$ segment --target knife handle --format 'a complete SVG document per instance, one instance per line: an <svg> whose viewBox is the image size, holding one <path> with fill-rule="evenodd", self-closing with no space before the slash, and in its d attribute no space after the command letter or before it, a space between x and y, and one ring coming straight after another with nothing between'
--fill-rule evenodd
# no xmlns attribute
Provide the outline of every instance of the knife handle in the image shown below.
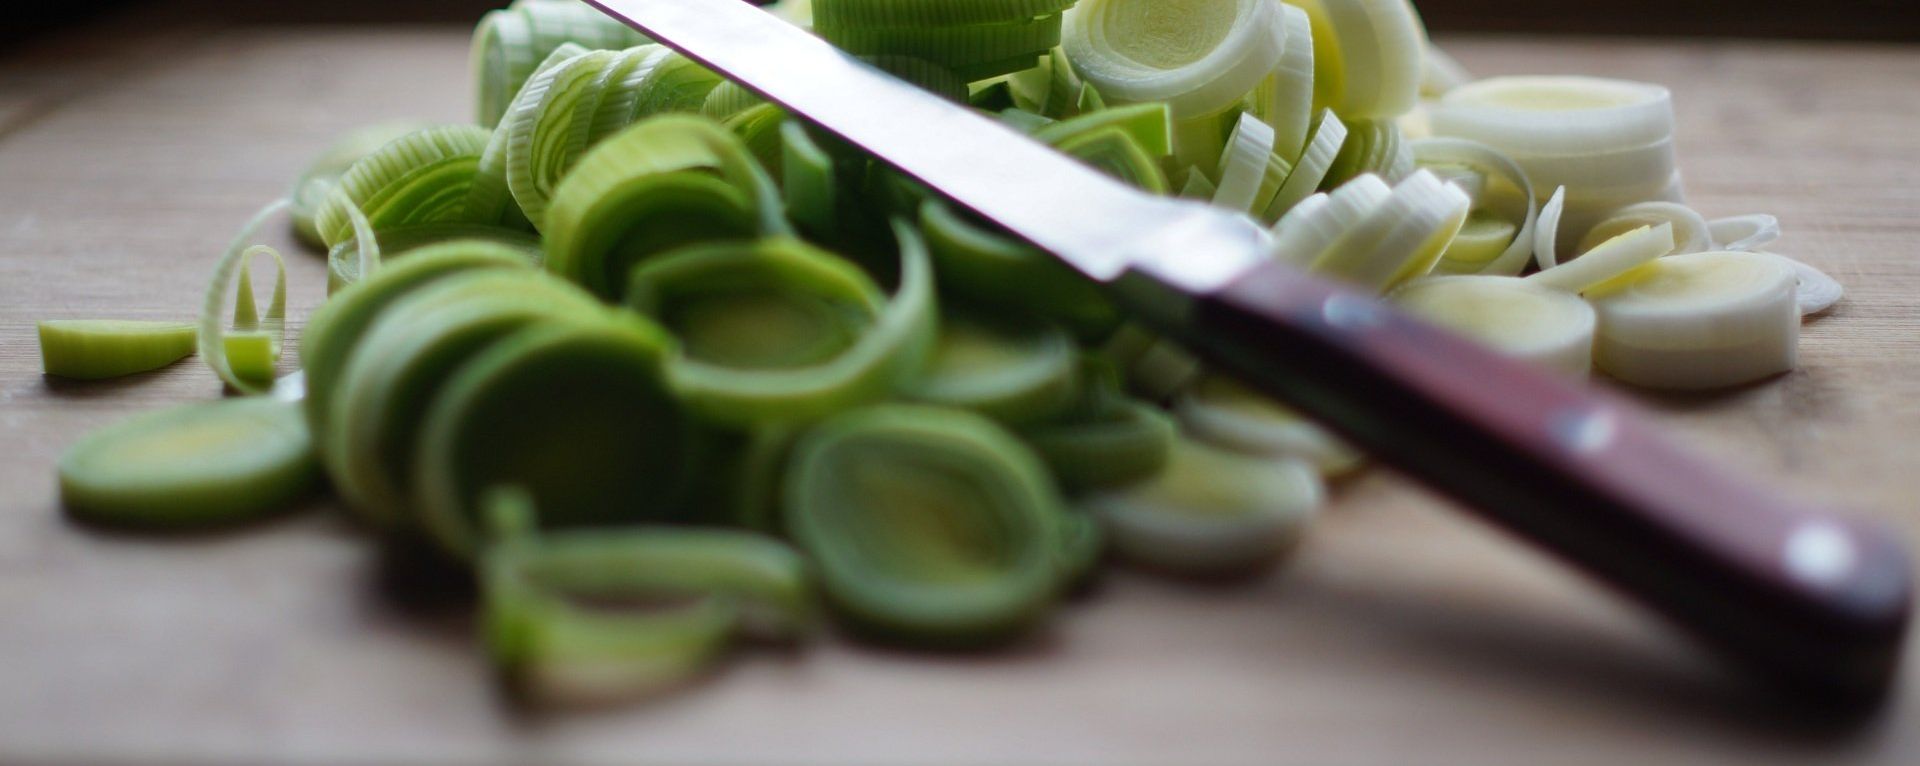
<svg viewBox="0 0 1920 766"><path fill-rule="evenodd" d="M1892 680L1909 616L1910 572L1905 549L1886 531L1801 504L1751 479L1718 468L1664 439L1626 402L1524 364L1396 310L1365 295L1269 260L1213 289L1182 289L1137 271L1126 277L1156 284L1161 298L1137 307L1151 318L1154 309L1180 303L1179 316L1162 313L1163 325L1209 361L1319 420L1382 461L1465 504L1491 520L1570 561L1666 616L1728 656L1797 691L1836 701L1872 701L1882 696Z"/></svg>

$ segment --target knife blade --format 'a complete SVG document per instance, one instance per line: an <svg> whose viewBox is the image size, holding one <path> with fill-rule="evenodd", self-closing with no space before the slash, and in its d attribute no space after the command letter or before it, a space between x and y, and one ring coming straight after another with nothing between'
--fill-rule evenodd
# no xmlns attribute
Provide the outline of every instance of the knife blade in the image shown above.
<svg viewBox="0 0 1920 766"><path fill-rule="evenodd" d="M585 0L643 32L831 132L1099 280L1137 318L1179 339L1219 368L1297 407L1382 460L1586 571L1683 627L1713 649L1789 689L1836 701L1871 702L1884 697L1898 663L1912 601L1909 557L1901 544L1883 529L1792 500L1675 447L1623 401L1552 376L1410 317L1353 290L1300 273L1263 255L1263 232L1247 218L1204 205L1153 197L1129 188L961 105L953 104L865 65L822 40L738 0Z"/></svg>

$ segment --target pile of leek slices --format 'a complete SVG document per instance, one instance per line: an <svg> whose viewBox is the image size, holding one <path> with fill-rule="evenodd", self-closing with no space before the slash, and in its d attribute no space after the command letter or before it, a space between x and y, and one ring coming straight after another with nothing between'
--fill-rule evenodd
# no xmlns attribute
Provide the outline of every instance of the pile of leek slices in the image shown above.
<svg viewBox="0 0 1920 766"><path fill-rule="evenodd" d="M560 703L618 699L684 684L741 644L802 641L830 620L864 638L932 648L999 644L1031 633L1111 559L1186 577L1257 573L1286 554L1323 502L1325 478L1355 471L1363 457L1284 407L1207 370L1176 344L1127 321L1099 289L1055 261L762 99L572 0L520 0L485 17L473 39L477 118L471 125L387 124L346 135L238 235L218 262L197 323L51 320L39 328L48 374L97 379L159 368L196 352L237 396L142 416L86 436L58 466L62 497L72 515L91 522L177 530L245 522L284 510L324 485L366 530L475 575L488 653L524 699ZM1816 270L1761 250L1779 234L1771 216L1708 219L1680 203L1669 95L1659 86L1573 77L1470 79L1433 47L1406 0L813 0L788 0L769 10L934 93L980 110L1147 193L1201 198L1273 226L1273 257L1353 284L1528 361L1651 387L1702 388L1744 383L1792 368L1799 317L1831 306L1840 289ZM328 259L328 298L288 346L285 263L255 236L281 214ZM256 302L254 268L275 272L266 307Z"/></svg>

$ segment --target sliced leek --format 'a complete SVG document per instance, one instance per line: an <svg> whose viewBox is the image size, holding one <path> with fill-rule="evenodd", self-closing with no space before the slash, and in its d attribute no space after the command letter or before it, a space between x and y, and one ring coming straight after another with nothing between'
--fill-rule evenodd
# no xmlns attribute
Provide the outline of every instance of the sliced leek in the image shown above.
<svg viewBox="0 0 1920 766"><path fill-rule="evenodd" d="M867 632L905 642L946 645L997 641L1017 634L1040 619L1061 589L1062 503L1038 457L1005 430L979 415L934 407L889 405L855 411L830 420L805 436L797 446L784 491L787 530L814 561L822 589L845 617Z"/></svg>
<svg viewBox="0 0 1920 766"><path fill-rule="evenodd" d="M1312 465L1323 474L1331 476L1349 473L1362 465L1364 458L1358 451L1285 406L1218 375L1207 375L1191 386L1176 399L1175 412L1182 427L1194 438L1214 446L1248 454L1300 460Z"/></svg>
<svg viewBox="0 0 1920 766"><path fill-rule="evenodd" d="M499 220L480 220L468 215L468 197L491 134L474 126L445 126L410 133L358 161L341 177L335 194L330 195L318 210L315 224L322 239L331 247L355 235L347 208L350 204L363 212L375 230L400 225L446 222L497 224Z"/></svg>
<svg viewBox="0 0 1920 766"><path fill-rule="evenodd" d="M1796 273L1779 259L1761 254L1726 251L1712 251L1660 258L1588 293L1600 319L1594 362L1610 376L1633 385L1671 389L1707 389L1742 384L1791 370L1795 365L1800 315L1795 296Z"/></svg>
<svg viewBox="0 0 1920 766"><path fill-rule="evenodd" d="M1310 16L1295 5L1283 5L1281 12L1282 55L1275 68L1255 95L1255 112L1274 129L1276 135L1275 152L1291 162L1298 160L1306 149L1314 115L1314 52Z"/></svg>
<svg viewBox="0 0 1920 766"><path fill-rule="evenodd" d="M1417 102L1422 75L1422 57L1427 45L1425 28L1409 0L1302 0L1299 4L1313 19L1316 102L1350 118L1390 120L1411 110Z"/></svg>
<svg viewBox="0 0 1920 766"><path fill-rule="evenodd" d="M1097 285L1039 249L998 234L941 201L928 200L920 208L919 221L938 273L940 287L982 304L1039 313L1071 327L1082 336L1098 336L1112 330L1118 321L1118 310Z"/></svg>
<svg viewBox="0 0 1920 766"><path fill-rule="evenodd" d="M1321 113L1304 150L1286 180L1264 212L1263 220L1276 222L1323 185L1348 136L1348 128L1329 110Z"/></svg>
<svg viewBox="0 0 1920 766"><path fill-rule="evenodd" d="M278 252L268 247L247 244L270 217L289 205L284 199L265 208L241 230L217 264L198 321L197 351L202 360L229 386L238 391L250 394L264 393L271 388L273 371L271 362L278 359L285 328L286 277L284 260ZM264 369L258 363L236 369L228 357L228 333L220 320L230 292L234 295L233 330L239 333L260 333L264 335L269 360ZM270 255L276 267L275 285L267 311L261 316L254 301L250 271L251 262L259 255Z"/></svg>
<svg viewBox="0 0 1920 766"><path fill-rule="evenodd" d="M1057 326L1016 316L950 316L942 319L938 341L923 373L904 388L907 397L917 401L973 411L1013 425L1042 421L1061 413L1074 402L1078 389L1079 358L1071 336Z"/></svg>
<svg viewBox="0 0 1920 766"><path fill-rule="evenodd" d="M1781 237L1781 227L1777 217L1767 214L1749 214L1716 219L1708 222L1709 233L1715 249L1737 251L1745 251L1761 249Z"/></svg>
<svg viewBox="0 0 1920 766"><path fill-rule="evenodd" d="M594 8L574 0L516 0L510 7L488 13L475 30L471 55L477 90L478 124L489 129L498 122L524 83L534 74L536 67L561 45L572 43L587 49L622 49L647 43L645 36Z"/></svg>
<svg viewBox="0 0 1920 766"><path fill-rule="evenodd" d="M1257 199L1267 169L1269 158L1273 156L1275 137L1274 129L1250 113L1243 113L1238 120L1218 164L1220 179L1212 200L1213 204L1230 210L1243 211L1264 210L1268 200Z"/></svg>
<svg viewBox="0 0 1920 766"><path fill-rule="evenodd" d="M319 208L330 195L348 169L360 159L409 134L428 127L417 123L386 123L359 128L348 133L322 151L295 182L291 194L292 206L289 213L295 234L305 245L324 250L329 246L317 229L316 216Z"/></svg>
<svg viewBox="0 0 1920 766"><path fill-rule="evenodd" d="M1157 476L1144 483L1090 496L1080 506L1100 520L1117 555L1130 561L1181 575L1210 576L1241 573L1271 562L1293 545L1323 503L1324 489L1317 473L1304 462L1240 454L1184 440L1175 443L1168 464Z"/></svg>
<svg viewBox="0 0 1920 766"><path fill-rule="evenodd" d="M297 405L269 398L246 398L191 404L139 416L91 433L64 453L58 468L61 501L72 515L89 521L152 528L191 528L232 524L283 510L312 488L318 475L307 430Z"/></svg>
<svg viewBox="0 0 1920 766"><path fill-rule="evenodd" d="M394 227L375 232L376 247L382 255L382 264L388 258L400 256L434 244L462 240L487 242L505 246L521 253L529 264L539 265L544 257L539 238L533 234L516 229L461 223L438 223ZM328 294L332 295L361 280L360 252L357 239L348 239L331 249L328 254Z"/></svg>
<svg viewBox="0 0 1920 766"><path fill-rule="evenodd" d="M1505 354L1575 376L1585 377L1591 369L1596 330L1595 309L1576 295L1532 280L1510 277L1464 275L1435 277L1417 281L1393 293L1390 300L1405 310L1488 345Z"/></svg>
<svg viewBox="0 0 1920 766"><path fill-rule="evenodd" d="M1272 72L1281 59L1284 36L1276 34L1282 23L1281 5L1264 0L1081 0L1067 15L1061 43L1076 72L1113 103L1165 102L1176 121L1218 114L1237 104Z"/></svg>
<svg viewBox="0 0 1920 766"><path fill-rule="evenodd" d="M1772 256L1785 264L1795 272L1796 282L1796 302L1802 316L1816 315L1828 310L1844 296L1844 288L1837 280L1824 272L1799 260L1782 255L1760 251L1753 251L1760 254Z"/></svg>
<svg viewBox="0 0 1920 766"><path fill-rule="evenodd" d="M1471 138L1515 155L1516 159L1538 156L1569 156L1642 147L1671 138L1675 128L1670 92L1663 86L1602 78L1562 76L1489 77L1450 90L1432 110L1431 117L1435 135Z"/></svg>
<svg viewBox="0 0 1920 766"><path fill-rule="evenodd" d="M1328 194L1317 194L1305 199L1274 225L1275 237L1270 248L1276 257L1304 268L1312 266L1343 235L1358 228L1368 217L1392 196L1393 189L1376 175L1368 174L1354 179Z"/></svg>
<svg viewBox="0 0 1920 766"><path fill-rule="evenodd" d="M495 344L457 369L425 413L416 447L412 505L434 540L450 553L470 556L478 546L479 502L486 489L501 485L522 485L536 501L542 525L550 528L631 523L671 518L682 511L700 467L704 429L687 415L668 389L664 368L670 338L642 319L552 323L529 328Z"/></svg>
<svg viewBox="0 0 1920 766"><path fill-rule="evenodd" d="M195 353L197 324L177 322L115 320L44 320L36 324L45 375L90 380L124 376L165 367Z"/></svg>
<svg viewBox="0 0 1920 766"><path fill-rule="evenodd" d="M1669 253L1675 248L1672 223L1661 223L1656 226L1642 226L1609 238L1571 261L1529 276L1526 280L1549 287L1579 293L1606 282L1644 264Z"/></svg>
<svg viewBox="0 0 1920 766"><path fill-rule="evenodd" d="M1480 226L1473 226L1473 217L1463 229L1464 242L1458 237L1443 258L1434 270L1447 274L1482 274L1500 276L1516 276L1524 270L1535 248L1535 233L1540 213L1533 183L1523 168L1505 153L1477 141L1455 138L1430 138L1412 142L1410 147L1416 163L1426 166L1456 166L1479 172L1487 179L1479 194L1473 194L1475 213L1484 213ZM1501 185L1515 193L1497 196L1489 192ZM1490 246L1495 240L1505 243L1497 249ZM1501 227L1491 221L1507 221L1510 225Z"/></svg>
<svg viewBox="0 0 1920 766"><path fill-rule="evenodd" d="M1310 269L1368 289L1383 291L1429 272L1467 216L1470 200L1457 188L1440 182L1429 171L1419 170L1405 180L1356 227L1342 235L1311 263Z"/></svg>

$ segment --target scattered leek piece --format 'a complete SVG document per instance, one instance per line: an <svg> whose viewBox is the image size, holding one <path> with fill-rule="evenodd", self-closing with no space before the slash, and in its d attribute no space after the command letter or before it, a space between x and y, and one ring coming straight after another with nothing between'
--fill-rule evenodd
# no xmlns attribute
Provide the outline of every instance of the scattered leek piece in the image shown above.
<svg viewBox="0 0 1920 766"><path fill-rule="evenodd" d="M1578 293L1599 285L1666 254L1674 249L1674 226L1668 222L1654 226L1643 226L1612 237L1573 260L1527 277L1528 281L1562 290Z"/></svg>
<svg viewBox="0 0 1920 766"><path fill-rule="evenodd" d="M1038 621L1062 587L1061 542L1064 508L1039 458L1009 433L981 416L931 406L883 405L847 413L820 425L797 444L785 491L785 524L796 542L813 558L824 592L843 615L870 633L905 642L944 645L989 642L1009 638Z"/></svg>
<svg viewBox="0 0 1920 766"><path fill-rule="evenodd" d="M1287 407L1218 375L1207 375L1180 395L1174 409L1181 425L1190 436L1210 445L1251 455L1295 459L1307 462L1325 475L1334 476L1351 472L1363 464L1363 455Z"/></svg>
<svg viewBox="0 0 1920 766"><path fill-rule="evenodd" d="M1792 267L1769 255L1737 252L1709 252L1663 257L1587 292L1600 320L1594 362L1611 377L1639 386L1669 389L1702 389L1738 385L1787 371L1795 366L1800 316L1795 296L1797 279Z"/></svg>
<svg viewBox="0 0 1920 766"><path fill-rule="evenodd" d="M1699 252L1716 249L1709 224L1698 212L1682 204L1663 201L1650 201L1627 206L1612 212L1585 233L1576 251L1583 253L1593 250L1598 245L1635 228L1666 225L1671 227L1674 243L1670 251L1660 255Z"/></svg>
<svg viewBox="0 0 1920 766"><path fill-rule="evenodd" d="M142 415L93 432L69 449L59 463L60 498L70 513L85 520L118 525L168 529L185 529L234 524L280 511L313 488L319 475L302 415L296 404L268 398L246 398L191 404Z"/></svg>
<svg viewBox="0 0 1920 766"><path fill-rule="evenodd" d="M118 320L42 320L37 325L44 372L49 375L88 380L118 377L165 367L194 353L197 331L194 323Z"/></svg>
<svg viewBox="0 0 1920 766"><path fill-rule="evenodd" d="M1072 405L1079 390L1078 376L1079 360L1073 339L1063 329L1047 323L1018 317L946 316L941 323L939 339L925 372L905 388L907 398L926 403L968 410L1014 425L1037 422L1059 415Z"/></svg>
<svg viewBox="0 0 1920 766"><path fill-rule="evenodd" d="M1174 444L1168 466L1154 478L1142 484L1097 494L1081 501L1081 507L1102 521L1114 551L1125 560L1178 574L1194 576L1238 575L1274 561L1298 539L1323 502L1324 490L1319 476L1303 462L1245 455L1182 440Z"/></svg>
<svg viewBox="0 0 1920 766"><path fill-rule="evenodd" d="M271 388L273 372L271 361L278 358L284 334L286 277L284 261L278 252L268 247L246 245L270 217L288 206L289 202L282 200L266 207L243 227L217 265L199 318L197 344L198 354L223 381L237 391L250 394L264 393ZM266 337L268 361L264 364L252 354L242 359L250 363L237 369L228 359L227 334L220 321L230 288L235 295L233 330L241 332L258 332ZM270 255L276 265L276 282L265 317L259 315L253 296L249 264L260 254Z"/></svg>
<svg viewBox="0 0 1920 766"><path fill-rule="evenodd" d="M1526 172L1510 156L1482 143L1460 138L1429 138L1412 142L1411 149L1415 162L1424 167L1458 167L1481 173L1485 179L1480 194L1472 194L1474 215L1469 217L1468 225L1449 247L1434 270L1444 274L1482 274L1500 276L1517 276L1527 265L1535 247L1535 233L1540 213L1534 187ZM1517 200L1494 199L1486 190L1496 178L1516 192Z"/></svg>
<svg viewBox="0 0 1920 766"><path fill-rule="evenodd" d="M1487 276L1442 276L1417 281L1394 293L1391 300L1409 312L1486 344L1510 356L1538 364L1578 377L1586 377L1592 366L1596 322L1594 309L1576 295L1533 279Z"/></svg>
<svg viewBox="0 0 1920 766"><path fill-rule="evenodd" d="M1056 420L1027 428L1022 436L1044 460L1064 490L1075 491L1124 485L1148 478L1163 468L1177 432L1172 419L1156 406L1127 397L1121 390L1120 372L1106 359L1091 355L1082 361L1080 397L1073 409Z"/></svg>

